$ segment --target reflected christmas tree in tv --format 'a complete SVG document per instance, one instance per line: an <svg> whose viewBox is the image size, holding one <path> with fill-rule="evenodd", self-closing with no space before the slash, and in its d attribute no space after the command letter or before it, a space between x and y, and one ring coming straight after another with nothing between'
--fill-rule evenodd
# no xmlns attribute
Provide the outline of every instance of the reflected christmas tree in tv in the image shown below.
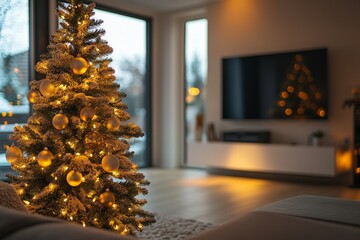
<svg viewBox="0 0 360 240"><path fill-rule="evenodd" d="M324 92L322 92L316 84L316 80L312 74L310 68L306 65L304 57L300 54L296 54L290 71L286 75L286 79L282 83L279 94L280 98L277 103L278 107L276 113L283 118L308 119L312 119L316 118L320 119L328 117L325 107L323 105L323 101L325 97Z"/></svg>
<svg viewBox="0 0 360 240"><path fill-rule="evenodd" d="M123 99L126 95L119 91L119 85L115 83L114 70L108 65L112 62L108 56L112 53L112 49L102 37L106 32L99 27L103 21L93 19L95 4L84 4L79 0L68 0L67 4L59 2L58 12L61 27L52 36L48 51L36 65L36 70L46 76L43 80L31 80L28 96L33 108L33 113L26 125L15 127L12 139L18 146L13 145L7 149L6 156L12 167L19 175L8 176L26 206L33 212L80 223L84 226L92 226L109 229L124 234L134 234L145 226L154 222L154 215L142 209L147 200L137 198L139 194L148 194L145 186L149 184L144 175L138 172L137 165L130 161L134 154L130 149L127 139L140 137L144 134L139 126L128 121L130 117Z"/></svg>

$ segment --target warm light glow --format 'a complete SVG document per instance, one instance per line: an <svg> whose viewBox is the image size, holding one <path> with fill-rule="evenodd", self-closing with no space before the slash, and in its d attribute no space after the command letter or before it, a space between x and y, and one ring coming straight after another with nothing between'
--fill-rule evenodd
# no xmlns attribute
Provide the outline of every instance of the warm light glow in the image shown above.
<svg viewBox="0 0 360 240"><path fill-rule="evenodd" d="M284 100L280 100L278 103L278 104L280 107L284 107L286 103Z"/></svg>
<svg viewBox="0 0 360 240"><path fill-rule="evenodd" d="M200 93L200 89L195 87L192 87L188 89L188 92L190 96L198 96Z"/></svg>
<svg viewBox="0 0 360 240"><path fill-rule="evenodd" d="M290 93L294 92L294 87L292 86L288 86L287 89L288 92Z"/></svg>
<svg viewBox="0 0 360 240"><path fill-rule="evenodd" d="M317 112L318 116L323 117L327 116L326 115L326 113L324 109L321 108L317 110Z"/></svg>
<svg viewBox="0 0 360 240"><path fill-rule="evenodd" d="M281 93L281 97L286 99L287 97L288 99L289 94L288 93L284 91L284 92Z"/></svg>
<svg viewBox="0 0 360 240"><path fill-rule="evenodd" d="M298 94L299 98L305 100L309 99L308 98L308 94L302 91L301 90Z"/></svg>
<svg viewBox="0 0 360 240"><path fill-rule="evenodd" d="M30 205L30 202L26 200L24 200L22 201L26 204L24 205Z"/></svg>
<svg viewBox="0 0 360 240"><path fill-rule="evenodd" d="M288 108L285 109L285 114L288 116L292 115L293 111L292 109Z"/></svg>
<svg viewBox="0 0 360 240"><path fill-rule="evenodd" d="M355 170L356 174L360 174L360 167L357 167Z"/></svg>

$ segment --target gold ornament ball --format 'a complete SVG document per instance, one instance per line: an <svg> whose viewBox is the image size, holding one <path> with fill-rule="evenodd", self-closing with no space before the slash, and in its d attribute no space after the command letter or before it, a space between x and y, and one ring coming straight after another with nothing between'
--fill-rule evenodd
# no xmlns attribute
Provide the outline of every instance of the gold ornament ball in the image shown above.
<svg viewBox="0 0 360 240"><path fill-rule="evenodd" d="M88 68L88 64L86 60L84 58L78 57L79 58L74 58L70 63L70 67L73 71L74 74L80 75L84 74L87 70Z"/></svg>
<svg viewBox="0 0 360 240"><path fill-rule="evenodd" d="M62 130L66 128L68 126L69 120L67 116L63 114L57 114L53 117L52 122L53 126L58 130Z"/></svg>
<svg viewBox="0 0 360 240"><path fill-rule="evenodd" d="M55 87L52 85L51 81L47 79L43 79L40 84L39 89L42 95L46 97L50 97L53 92L55 91Z"/></svg>
<svg viewBox="0 0 360 240"><path fill-rule="evenodd" d="M51 165L52 164L52 160L54 157L54 155L48 150L44 150L40 152L37 157L38 164L42 167L47 167Z"/></svg>
<svg viewBox="0 0 360 240"><path fill-rule="evenodd" d="M100 198L100 202L103 206L107 207L111 207L115 202L115 197L113 193L108 191L105 192L101 194L100 195L99 200Z"/></svg>
<svg viewBox="0 0 360 240"><path fill-rule="evenodd" d="M92 120L95 115L95 110L93 108L89 107L85 107L81 109L80 113L80 117L83 121L87 121L88 119Z"/></svg>
<svg viewBox="0 0 360 240"><path fill-rule="evenodd" d="M39 96L40 98L40 93L36 90L33 89L29 91L27 95L27 98L30 103L35 103L36 100Z"/></svg>
<svg viewBox="0 0 360 240"><path fill-rule="evenodd" d="M82 179L83 177L81 173L73 170L71 171L67 174L66 179L69 185L75 187L80 185L82 181Z"/></svg>
<svg viewBox="0 0 360 240"><path fill-rule="evenodd" d="M18 159L22 158L22 154L21 150L17 147L16 146L12 146L8 148L6 152L6 160L10 163Z"/></svg>
<svg viewBox="0 0 360 240"><path fill-rule="evenodd" d="M106 122L106 127L111 131L115 131L119 129L120 127L120 120L115 116L111 116L113 117L108 118Z"/></svg>
<svg viewBox="0 0 360 240"><path fill-rule="evenodd" d="M120 165L119 159L115 156L115 155L111 154L106 156L102 159L102 163L101 164L103 169L107 172L112 172L118 169Z"/></svg>

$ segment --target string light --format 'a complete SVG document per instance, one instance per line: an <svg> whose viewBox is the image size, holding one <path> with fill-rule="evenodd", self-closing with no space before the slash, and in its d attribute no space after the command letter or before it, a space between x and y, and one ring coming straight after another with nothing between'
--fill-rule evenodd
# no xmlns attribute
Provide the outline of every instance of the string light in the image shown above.
<svg viewBox="0 0 360 240"><path fill-rule="evenodd" d="M30 202L26 200L24 200L22 201L26 204L24 205L30 205Z"/></svg>

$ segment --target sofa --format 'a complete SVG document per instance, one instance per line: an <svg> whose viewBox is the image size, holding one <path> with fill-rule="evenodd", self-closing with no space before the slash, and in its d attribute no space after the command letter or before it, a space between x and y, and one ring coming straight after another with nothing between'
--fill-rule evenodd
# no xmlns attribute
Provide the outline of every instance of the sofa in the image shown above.
<svg viewBox="0 0 360 240"><path fill-rule="evenodd" d="M188 240L226 240L247 239L251 240L262 239L302 239L325 239L329 240L333 239L350 240L360 239L360 202L356 201L326 197L302 195L272 203L257 209L225 224L204 232L189 236ZM28 213L21 203L12 186L5 183L0 183L0 219L0 239L9 240L29 239L44 240L100 239L104 240L127 239L136 239L133 237L125 237L106 230L96 229L91 227L83 228L80 224L71 223L58 219L46 217ZM171 239L164 236L164 239Z"/></svg>

